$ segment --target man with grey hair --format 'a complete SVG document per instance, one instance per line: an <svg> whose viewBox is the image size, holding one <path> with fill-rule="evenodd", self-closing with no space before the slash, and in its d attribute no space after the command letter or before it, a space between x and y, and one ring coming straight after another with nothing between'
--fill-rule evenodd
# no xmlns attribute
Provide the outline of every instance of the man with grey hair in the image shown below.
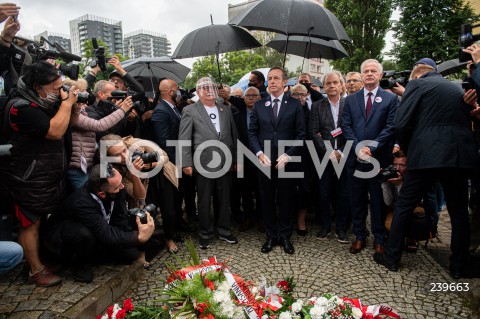
<svg viewBox="0 0 480 319"><path fill-rule="evenodd" d="M350 95L354 93L359 91L363 87L363 83L361 78L361 74L358 72L348 72L346 75L346 87L348 95Z"/></svg>
<svg viewBox="0 0 480 319"><path fill-rule="evenodd" d="M337 71L331 71L324 76L323 83L327 98L326 99L313 103L310 118L310 132L318 153L320 159L327 155L330 159L320 179L319 188L319 213L321 229L317 234L317 239L327 239L331 232L331 218L330 205L333 196L336 196L336 232L339 243L348 243L347 232L347 220L350 213L348 182L346 170L342 170L341 175L337 176L333 165L333 161L340 162L341 158L345 156L342 152L346 141L341 129L341 115L344 108L345 98L341 97L342 89L342 79L341 74ZM327 154L327 150L326 143L330 143L333 150Z"/></svg>
<svg viewBox="0 0 480 319"><path fill-rule="evenodd" d="M200 248L207 249L210 245L210 241L214 234L214 226L215 218L210 216L211 206L211 197L216 196L216 210L218 214L216 222L216 229L219 234L219 239L235 245L239 241L230 231L230 194L232 178L231 174L232 164L236 159L236 143L238 136L237 130L230 107L218 103L218 88L211 78L205 77L198 80L196 84L196 90L199 100L194 104L188 105L183 109L180 124L178 139L191 141L191 146L182 147L182 166L184 174L195 178L198 197L199 241Z"/></svg>
<svg viewBox="0 0 480 319"><path fill-rule="evenodd" d="M364 88L346 98L342 118L341 126L345 139L353 142L351 150L356 150L357 145L362 142L363 147L359 147L358 156L350 151L348 165L351 177L351 193L352 230L356 238L350 248L350 252L356 254L365 248L367 235L366 220L368 213L368 194L370 194L371 231L374 237L374 248L377 253L384 253L384 240L386 232L382 210L383 199L381 185L378 175L368 178L355 177L361 175L371 175L375 169L373 163L378 164L382 167L387 167L392 161L392 151L394 143L394 127L393 122L398 104L398 100L395 95L379 87L379 82L383 75L382 65L376 60L368 59L361 64L361 74Z"/></svg>

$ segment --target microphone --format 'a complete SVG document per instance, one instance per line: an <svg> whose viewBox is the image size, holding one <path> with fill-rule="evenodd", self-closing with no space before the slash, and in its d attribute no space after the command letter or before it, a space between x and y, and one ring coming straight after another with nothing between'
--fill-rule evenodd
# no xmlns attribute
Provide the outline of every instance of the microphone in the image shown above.
<svg viewBox="0 0 480 319"><path fill-rule="evenodd" d="M67 52L61 52L57 55L59 55L59 57L65 60L70 61L81 61L81 57L78 56Z"/></svg>

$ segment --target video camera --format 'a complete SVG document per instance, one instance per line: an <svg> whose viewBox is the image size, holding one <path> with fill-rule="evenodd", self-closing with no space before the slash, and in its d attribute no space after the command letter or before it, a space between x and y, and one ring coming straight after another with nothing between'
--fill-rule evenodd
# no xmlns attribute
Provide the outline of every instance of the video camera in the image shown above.
<svg viewBox="0 0 480 319"><path fill-rule="evenodd" d="M144 111L144 107L142 103L144 99L144 94L141 94L131 90L125 91L115 90L111 92L111 97L107 98L110 100L114 99L117 100L123 100L129 96L133 97L132 98L132 102L134 103L132 109L135 109L138 113L142 114Z"/></svg>
<svg viewBox="0 0 480 319"><path fill-rule="evenodd" d="M466 62L470 60L472 60L471 54L463 52L463 48L464 49L471 45L480 39L480 34L473 34L473 28L478 27L480 26L480 24L473 25L469 24L462 24L461 27L460 36L458 41L460 46L459 53L459 62Z"/></svg>
<svg viewBox="0 0 480 319"><path fill-rule="evenodd" d="M107 66L106 63L111 59L105 57L105 48L102 46L98 46L98 43L96 38L92 38L92 45L94 50L94 54L96 58L96 60L90 63L90 67L94 68L98 65L100 67L101 71L105 72L107 70Z"/></svg>
<svg viewBox="0 0 480 319"><path fill-rule="evenodd" d="M79 66L73 63L72 61L81 61L81 57L78 56L65 51L57 42L51 43L46 39L42 35L40 42L32 41L27 41L31 43L26 47L33 60L34 63L40 60L55 59L59 58L68 63L66 64L60 64L59 71L64 75L74 80L78 80L79 70ZM43 47L45 42L56 50L48 50ZM26 41L23 38L15 37L21 40Z"/></svg>
<svg viewBox="0 0 480 319"><path fill-rule="evenodd" d="M397 83L405 87L409 80L409 77L411 73L411 70L406 70L397 72L393 70L389 70L391 71L384 71L383 74L383 79L379 81L381 82L379 84L381 88L386 89L390 89L396 86Z"/></svg>
<svg viewBox="0 0 480 319"><path fill-rule="evenodd" d="M141 224L147 224L148 222L146 213L148 212L152 215L156 215L156 205L152 204L148 204L150 205L146 205L143 209L137 208L133 208L128 210L128 215L132 218L131 222L132 226L137 224L136 223L136 219L137 215L140 219Z"/></svg>

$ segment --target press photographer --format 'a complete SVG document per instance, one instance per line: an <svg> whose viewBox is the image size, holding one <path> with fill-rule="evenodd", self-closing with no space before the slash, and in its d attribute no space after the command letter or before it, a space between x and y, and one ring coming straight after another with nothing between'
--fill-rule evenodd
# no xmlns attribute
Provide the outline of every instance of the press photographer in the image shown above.
<svg viewBox="0 0 480 319"><path fill-rule="evenodd" d="M59 258L62 263L69 264L73 267L73 275L76 280L82 282L91 282L93 278L92 263L100 261L114 261L124 263L129 263L142 258L142 245L149 240L153 233L155 226L149 211L144 212L146 218L141 221L140 217L135 216L135 228L131 225L132 214L128 212L126 205L126 192L121 174L109 164L106 164L106 168L102 175L101 165L94 166L89 173L88 182L65 200L56 214L52 215L47 222L47 229L44 240L48 250Z"/></svg>

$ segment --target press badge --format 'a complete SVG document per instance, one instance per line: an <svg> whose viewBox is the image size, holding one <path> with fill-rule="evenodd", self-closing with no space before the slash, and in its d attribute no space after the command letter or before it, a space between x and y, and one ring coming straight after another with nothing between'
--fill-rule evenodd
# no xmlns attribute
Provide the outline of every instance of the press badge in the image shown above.
<svg viewBox="0 0 480 319"><path fill-rule="evenodd" d="M332 131L331 132L332 137L335 137L343 133L341 128L340 127Z"/></svg>
<svg viewBox="0 0 480 319"><path fill-rule="evenodd" d="M80 166L82 171L86 174L87 174L87 163L86 159L83 155L81 156L80 157Z"/></svg>

